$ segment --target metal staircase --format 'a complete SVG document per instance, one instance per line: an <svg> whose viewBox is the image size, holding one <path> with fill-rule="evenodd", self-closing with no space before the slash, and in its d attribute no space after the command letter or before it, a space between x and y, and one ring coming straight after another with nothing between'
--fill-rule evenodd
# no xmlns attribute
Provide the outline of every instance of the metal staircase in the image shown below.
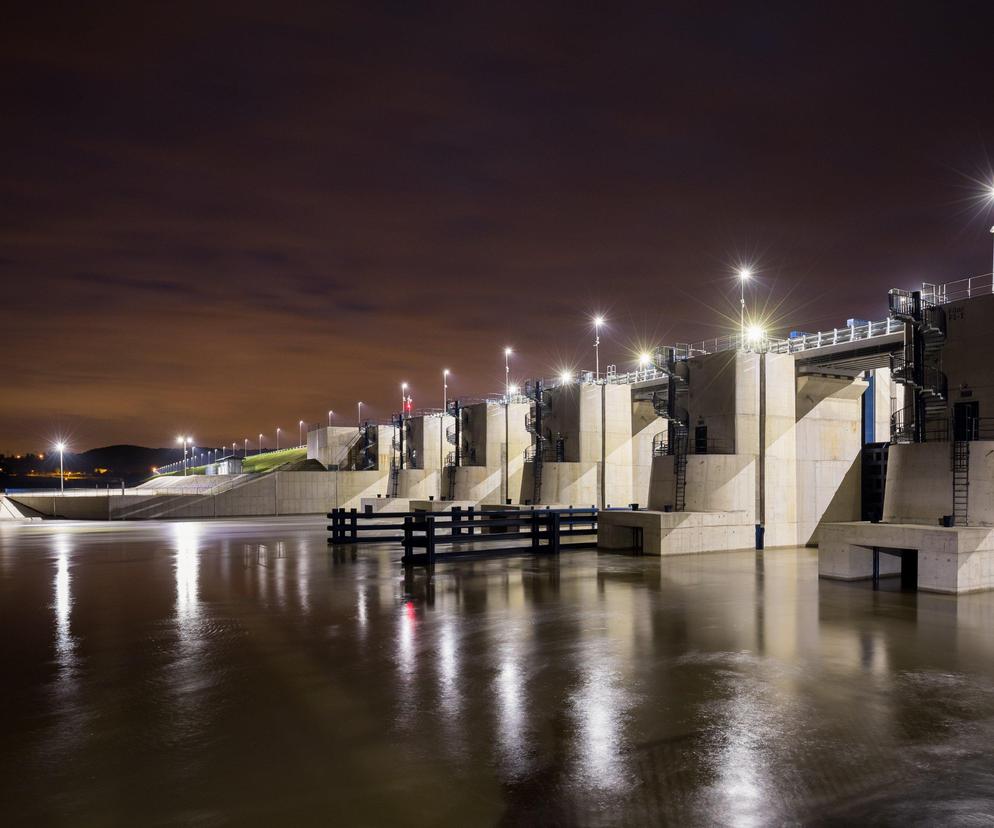
<svg viewBox="0 0 994 828"><path fill-rule="evenodd" d="M953 498L953 517L955 526L968 526L969 477L969 468L970 446L968 441L962 440L955 440L952 444Z"/></svg>
<svg viewBox="0 0 994 828"><path fill-rule="evenodd" d="M533 484L532 503L537 504L541 502L543 466L546 459L547 439L543 432L542 419L552 411L543 398L543 383L540 379L533 384L526 384L526 394L532 401L532 407L526 416L526 428L533 436L534 443L531 449L526 452L526 461L531 459L533 471Z"/></svg>
<svg viewBox="0 0 994 828"><path fill-rule="evenodd" d="M685 424L677 423L673 430L673 446L675 486L674 499L674 511L681 512L685 510L686 504L686 476L688 445L688 430Z"/></svg>
<svg viewBox="0 0 994 828"><path fill-rule="evenodd" d="M446 440L454 449L448 452L445 459L446 491L445 499L451 501L455 499L457 473L457 469L460 465L460 451L462 419L461 406L458 400L447 401L445 413L453 417L454 421L453 425L446 428Z"/></svg>
<svg viewBox="0 0 994 828"><path fill-rule="evenodd" d="M889 303L891 318L905 323L907 331L903 353L891 355L891 371L893 380L911 389L913 396L912 405L893 414L891 420L892 442L923 442L948 439L948 380L941 368L941 352L946 340L946 322L944 308L923 299L921 291L890 290Z"/></svg>
<svg viewBox="0 0 994 828"><path fill-rule="evenodd" d="M354 471L368 471L377 468L377 433L376 426L371 426L368 422L360 426L358 437L349 444L345 467Z"/></svg>
<svg viewBox="0 0 994 828"><path fill-rule="evenodd" d="M675 350L669 347L656 355L653 369L665 373L667 377L667 392L653 392L651 399L654 411L658 416L667 420L667 430L655 436L652 448L654 456L672 455L674 459L674 500L673 507L675 511L684 511L686 507L686 480L687 458L689 451L689 413L685 405L688 386L687 380L678 367ZM686 372L686 362L679 366Z"/></svg>

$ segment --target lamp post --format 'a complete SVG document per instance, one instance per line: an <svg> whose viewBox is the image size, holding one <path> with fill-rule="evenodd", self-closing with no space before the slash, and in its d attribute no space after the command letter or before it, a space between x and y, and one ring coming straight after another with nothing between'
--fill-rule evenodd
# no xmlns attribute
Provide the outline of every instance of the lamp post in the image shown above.
<svg viewBox="0 0 994 828"><path fill-rule="evenodd" d="M279 452L279 440L281 431L281 427L277 427L276 430L276 437L275 450Z"/></svg>
<svg viewBox="0 0 994 828"><path fill-rule="evenodd" d="M598 315L594 317L593 322L595 330L595 340L594 344L595 352L595 376L594 374L595 383L599 378L599 348L600 340L599 331L600 327L604 322L604 318Z"/></svg>
<svg viewBox="0 0 994 828"><path fill-rule="evenodd" d="M361 410L363 405L362 401L357 401L357 410L358 414L357 421L357 426L361 428Z"/></svg>
<svg viewBox="0 0 994 828"><path fill-rule="evenodd" d="M450 373L448 369L443 369L442 373L443 385L443 403L442 412L440 416L440 433L439 437L440 443L440 462L438 478L439 485L438 490L438 500L442 501L442 481L443 471L445 467L444 460L445 450L444 446L445 442L445 418L447 411L447 378Z"/></svg>
<svg viewBox="0 0 994 828"><path fill-rule="evenodd" d="M263 434L259 432L258 439L258 449L257 454L261 454L262 452L263 438Z"/></svg>
<svg viewBox="0 0 994 828"><path fill-rule="evenodd" d="M303 439L302 432L303 434L304 421L301 419L298 424L298 446L303 445Z"/></svg>
<svg viewBox="0 0 994 828"><path fill-rule="evenodd" d="M743 267L738 271L738 275L740 282L740 335L744 341L745 333L745 310L744 287L746 282L751 278L752 274L751 269Z"/></svg>
<svg viewBox="0 0 994 828"><path fill-rule="evenodd" d="M504 461L504 505L507 505L509 498L509 411L511 388L509 377L509 359L512 353L512 347L504 347L505 367L505 438Z"/></svg>
<svg viewBox="0 0 994 828"><path fill-rule="evenodd" d="M328 424L330 428L332 424L332 418L334 415L334 411L329 409L328 414Z"/></svg>
<svg viewBox="0 0 994 828"><path fill-rule="evenodd" d="M408 384L405 382L401 382L401 398L402 402L401 411L401 418L402 420L404 415L406 412L407 392Z"/></svg>
<svg viewBox="0 0 994 828"><path fill-rule="evenodd" d="M59 453L60 465L60 494L64 494L64 452L66 447L64 443L60 441L56 444L56 448Z"/></svg>
<svg viewBox="0 0 994 828"><path fill-rule="evenodd" d="M243 451L243 458L247 458L248 442L248 438L244 438Z"/></svg>

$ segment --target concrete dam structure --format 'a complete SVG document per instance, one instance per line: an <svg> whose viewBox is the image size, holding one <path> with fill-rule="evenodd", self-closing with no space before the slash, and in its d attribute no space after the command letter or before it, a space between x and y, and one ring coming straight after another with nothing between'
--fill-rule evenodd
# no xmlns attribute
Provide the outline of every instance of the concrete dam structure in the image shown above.
<svg viewBox="0 0 994 828"><path fill-rule="evenodd" d="M749 548L821 545L821 575L849 579L917 572L918 587L952 592L993 587L994 512L994 416L994 373L988 335L994 316L994 296L987 281L925 287L919 291L890 291L890 317L875 323L852 319L842 328L779 339L735 336L659 349L636 370L534 380L499 397L449 400L445 409L406 411L387 421L317 428L307 434L308 471L287 463L262 474L236 473L238 466L222 457L205 475L163 476L119 492L30 493L10 496L0 515L108 519L186 518L323 513L333 508L384 510L445 509L454 505L593 506L601 510L597 540L603 549L631 549L634 536L645 554L668 555Z"/></svg>

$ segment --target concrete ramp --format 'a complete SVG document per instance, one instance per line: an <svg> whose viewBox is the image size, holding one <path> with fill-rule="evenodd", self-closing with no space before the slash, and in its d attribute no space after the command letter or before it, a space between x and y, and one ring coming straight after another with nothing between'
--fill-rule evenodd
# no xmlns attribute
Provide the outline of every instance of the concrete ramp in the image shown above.
<svg viewBox="0 0 994 828"><path fill-rule="evenodd" d="M40 514L22 505L15 503L4 496L0 496L0 521L39 521L43 518Z"/></svg>

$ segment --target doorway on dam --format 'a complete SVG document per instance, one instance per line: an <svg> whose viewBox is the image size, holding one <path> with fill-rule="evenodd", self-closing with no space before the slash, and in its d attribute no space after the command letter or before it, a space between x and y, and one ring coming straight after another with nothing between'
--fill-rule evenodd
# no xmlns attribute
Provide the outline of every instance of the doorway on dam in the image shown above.
<svg viewBox="0 0 994 828"><path fill-rule="evenodd" d="M873 557L872 583L874 591L880 589L882 577L887 578L894 575L899 574L897 581L900 591L917 591L918 575L918 549L901 549L878 547L873 547ZM900 560L900 566L899 573L894 572L892 567L881 564L886 560L893 561L894 556Z"/></svg>

